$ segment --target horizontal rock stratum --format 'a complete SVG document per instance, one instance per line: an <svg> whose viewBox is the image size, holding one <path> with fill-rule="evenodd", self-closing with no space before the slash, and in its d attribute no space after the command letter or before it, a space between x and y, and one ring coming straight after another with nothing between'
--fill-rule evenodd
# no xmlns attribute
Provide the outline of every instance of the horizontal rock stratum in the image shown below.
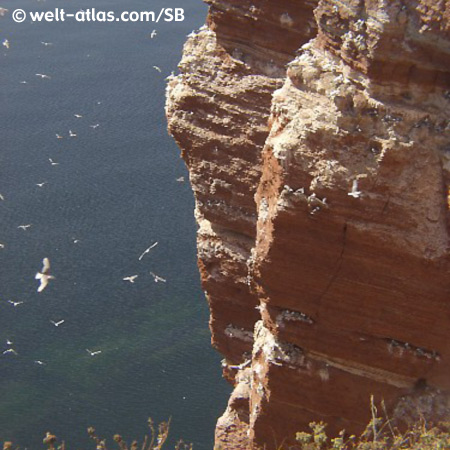
<svg viewBox="0 0 450 450"><path fill-rule="evenodd" d="M433 420L448 416L450 384L450 260L449 256L450 116L450 0L387 1L383 0L265 0L209 0L208 23L186 41L179 75L169 78L166 109L169 130L179 146L189 171L196 202L195 214L198 225L198 261L203 287L210 306L212 345L224 356L223 373L235 389L216 428L216 449L277 449L282 444L294 444L295 432L308 429L309 422L323 420L330 435L344 429L349 433L360 433L370 419L369 397L385 402L389 414L401 424L422 414Z"/></svg>

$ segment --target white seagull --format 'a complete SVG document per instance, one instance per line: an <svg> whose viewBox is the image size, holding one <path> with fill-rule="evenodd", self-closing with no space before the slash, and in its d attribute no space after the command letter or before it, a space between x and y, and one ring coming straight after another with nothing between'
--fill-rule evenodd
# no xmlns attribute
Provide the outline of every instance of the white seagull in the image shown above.
<svg viewBox="0 0 450 450"><path fill-rule="evenodd" d="M57 139L63 139L63 136L59 134L56 134Z"/></svg>
<svg viewBox="0 0 450 450"><path fill-rule="evenodd" d="M51 79L51 77L45 74L36 73L35 75L41 78L42 79Z"/></svg>
<svg viewBox="0 0 450 450"><path fill-rule="evenodd" d="M59 163L55 162L54 162L52 158L49 158L49 163L50 161L51 165L56 166L54 165L59 165Z"/></svg>
<svg viewBox="0 0 450 450"><path fill-rule="evenodd" d="M42 361L38 360L34 360L34 364L35 363L39 365L44 365L46 364Z"/></svg>
<svg viewBox="0 0 450 450"><path fill-rule="evenodd" d="M75 114L73 115L77 118L81 118L84 116L79 114Z"/></svg>
<svg viewBox="0 0 450 450"><path fill-rule="evenodd" d="M182 176L178 178L177 177L176 181L181 183L182 182L186 181L185 180L184 176Z"/></svg>
<svg viewBox="0 0 450 450"><path fill-rule="evenodd" d="M20 306L18 305L25 303L22 301L15 302L11 300L8 300L8 303L12 304L15 307Z"/></svg>
<svg viewBox="0 0 450 450"><path fill-rule="evenodd" d="M20 81L20 84L27 84L27 81L23 80L24 81Z"/></svg>
<svg viewBox="0 0 450 450"><path fill-rule="evenodd" d="M152 275L154 279L155 282L163 282L165 283L166 281L167 280L159 276L152 272L150 272L150 275Z"/></svg>
<svg viewBox="0 0 450 450"><path fill-rule="evenodd" d="M9 344L9 346L13 344L13 342L11 340L7 339L6 342L8 346Z"/></svg>
<svg viewBox="0 0 450 450"><path fill-rule="evenodd" d="M139 256L138 260L141 261L145 254L146 254L152 249L158 245L158 242L157 241L149 247Z"/></svg>
<svg viewBox="0 0 450 450"><path fill-rule="evenodd" d="M10 44L8 40L9 39L4 39L2 43L2 45L8 49L10 48Z"/></svg>
<svg viewBox="0 0 450 450"><path fill-rule="evenodd" d="M54 44L50 42L47 42L41 41L41 44L45 46L50 46Z"/></svg>
<svg viewBox="0 0 450 450"><path fill-rule="evenodd" d="M98 122L97 124L91 125L89 126L93 129L94 129L98 128L100 124Z"/></svg>
<svg viewBox="0 0 450 450"><path fill-rule="evenodd" d="M94 356L99 354L103 351L100 350L96 351L92 351L88 349L85 350L91 355L89 356Z"/></svg>
<svg viewBox="0 0 450 450"><path fill-rule="evenodd" d="M57 322L56 322L52 320L50 320L51 323L56 327L57 327L64 323L65 321L66 320L61 320Z"/></svg>
<svg viewBox="0 0 450 450"><path fill-rule="evenodd" d="M25 230L26 230L32 226L32 224L28 224L24 225L20 225L16 228L19 228Z"/></svg>
<svg viewBox="0 0 450 450"><path fill-rule="evenodd" d="M49 271L50 267L50 263L48 258L47 257L43 259L43 266L41 270L41 272L37 272L35 276L35 280L40 280L40 285L37 290L37 292L42 292L46 287L47 286L50 279L54 279L55 277L46 273Z"/></svg>
<svg viewBox="0 0 450 450"><path fill-rule="evenodd" d="M3 354L11 354L18 355L18 354L14 349L10 348L11 349L8 349L4 351L3 350Z"/></svg>
<svg viewBox="0 0 450 450"><path fill-rule="evenodd" d="M353 197L356 198L360 198L362 193L361 191L358 191L358 180L356 179L354 180L353 181L352 188L351 192L348 192L348 195Z"/></svg>
<svg viewBox="0 0 450 450"><path fill-rule="evenodd" d="M0 200L4 201L5 200L4 196L0 193Z"/></svg>
<svg viewBox="0 0 450 450"><path fill-rule="evenodd" d="M72 130L69 130L69 136L72 137L77 137L77 135L74 131L73 133Z"/></svg>
<svg viewBox="0 0 450 450"><path fill-rule="evenodd" d="M41 183L36 183L36 186L40 187L40 188L44 186L44 185L48 183L46 181Z"/></svg>
<svg viewBox="0 0 450 450"><path fill-rule="evenodd" d="M128 282L133 283L136 281L134 281L138 276L139 275L134 275L132 276L128 276L123 278L124 281L130 281Z"/></svg>
<svg viewBox="0 0 450 450"><path fill-rule="evenodd" d="M158 66L154 65L153 68L159 72L161 73L162 72L160 68Z"/></svg>

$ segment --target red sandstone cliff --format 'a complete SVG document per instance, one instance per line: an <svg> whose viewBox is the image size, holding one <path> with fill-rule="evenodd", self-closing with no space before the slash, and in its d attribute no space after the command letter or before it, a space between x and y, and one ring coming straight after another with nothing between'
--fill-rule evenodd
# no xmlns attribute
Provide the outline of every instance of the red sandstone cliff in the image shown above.
<svg viewBox="0 0 450 450"><path fill-rule="evenodd" d="M359 433L369 419L369 398L384 399L392 414L405 421L419 409L431 418L447 414L450 385L450 299L449 218L450 152L450 0L420 0L416 2L375 0L269 1L209 0L208 24L186 42L179 75L168 80L167 103L169 130L181 148L196 199L196 216L198 223L198 259L203 285L211 310L212 344L224 355L223 372L235 387L227 408L216 427L216 448L275 448L283 442L288 442L313 419L327 422L331 433L344 429Z"/></svg>

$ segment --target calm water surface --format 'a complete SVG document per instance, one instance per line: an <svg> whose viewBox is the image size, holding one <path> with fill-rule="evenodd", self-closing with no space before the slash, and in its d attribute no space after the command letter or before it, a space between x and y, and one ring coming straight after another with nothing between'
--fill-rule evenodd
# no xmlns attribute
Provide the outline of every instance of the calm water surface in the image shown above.
<svg viewBox="0 0 450 450"><path fill-rule="evenodd" d="M98 10L157 10L164 7L184 7L186 20L176 23L29 23L15 24L9 15L0 19L0 39L9 39L11 48L0 47L0 191L6 200L0 202L0 242L6 246L0 250L0 351L6 350L8 338L19 355L0 355L0 441L10 440L32 449L41 448L41 440L47 429L66 440L72 448L88 448L85 429L92 424L105 437L119 432L127 438L140 437L146 432L146 418L151 415L156 421L172 417L172 435L193 442L196 449L212 449L214 423L226 404L229 388L221 378L219 356L210 348L207 306L200 287L195 258L195 230L192 195L188 183L178 183L175 178L188 175L174 143L167 135L164 108L165 77L177 68L186 34L204 24L206 9L201 0L107 1L49 0L45 1L3 0L0 5L11 10L40 11L63 7L69 12L94 7ZM34 278L44 256L50 259L55 280L41 293L36 292L38 283ZM139 262L138 255L156 240L160 243ZM167 279L167 283L154 283L149 271ZM138 274L134 284L123 281L122 277ZM92 358L85 349L103 351ZM38 78L35 73L49 74L51 80ZM7 300L24 301L15 308ZM66 320L57 328L50 320ZM157 29L157 38L149 39L151 30ZM16 227L31 223L26 232ZM68 138L71 129L78 137ZM51 166L49 158L60 164ZM40 41L53 43L45 47ZM162 74L152 67L160 66Z"/></svg>

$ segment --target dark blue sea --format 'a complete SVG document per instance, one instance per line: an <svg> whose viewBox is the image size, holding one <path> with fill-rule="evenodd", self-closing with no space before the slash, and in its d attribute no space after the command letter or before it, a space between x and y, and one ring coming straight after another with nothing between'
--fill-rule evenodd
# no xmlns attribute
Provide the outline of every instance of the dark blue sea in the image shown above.
<svg viewBox="0 0 450 450"><path fill-rule="evenodd" d="M196 261L194 203L185 167L175 144L167 134L164 112L166 76L176 69L187 33L203 25L207 7L199 0L120 1L116 0L2 0L0 6L11 11L0 19L0 40L8 39L9 49L0 45L0 192L4 198L0 203L0 297L0 351L12 348L19 354L0 354L0 443L7 439L30 449L42 448L42 439L47 430L66 440L70 449L92 448L85 430L90 425L110 441L115 432L130 440L144 436L149 415L157 422L171 418L171 437L194 443L194 449L212 449L215 421L225 407L230 387L221 379L220 358L210 347L207 306L200 284ZM12 10L41 11L62 7L73 13L82 8L112 11L158 10L163 7L184 7L185 21L152 23L94 22L13 23ZM33 278L48 256L54 278L43 292L37 293L38 281ZM140 254L155 241L159 244L139 261ZM167 280L155 283L150 271ZM122 279L137 274L134 284ZM152 40L149 36L154 28L158 33ZM51 79L39 78L35 73L48 75ZM102 352L91 356L85 349ZM23 231L19 225L32 225ZM65 322L57 327L50 322ZM9 301L24 302L13 306ZM186 182L176 181L184 175Z"/></svg>

